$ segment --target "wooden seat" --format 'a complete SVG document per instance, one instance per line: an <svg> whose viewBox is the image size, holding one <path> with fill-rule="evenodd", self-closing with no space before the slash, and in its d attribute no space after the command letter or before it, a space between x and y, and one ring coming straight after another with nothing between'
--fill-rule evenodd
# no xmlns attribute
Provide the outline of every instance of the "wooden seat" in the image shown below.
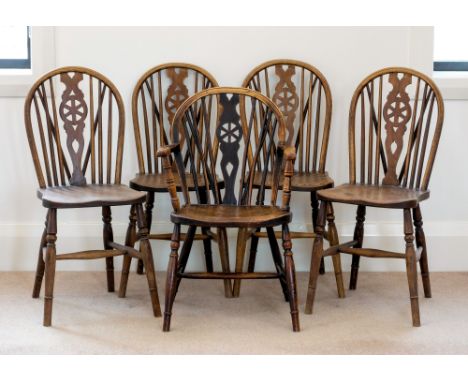
<svg viewBox="0 0 468 382"><path fill-rule="evenodd" d="M154 173L152 174L142 174L138 175L130 181L130 187L136 190L143 191L160 193L161 192L167 193L167 186L164 174L160 173ZM195 191L194 181L189 177L187 177L187 187L189 191ZM178 191L181 191L180 178L176 173L175 175L175 183ZM199 175L197 181L199 185L203 185L205 181L202 175ZM222 180L218 180L220 188L224 187Z"/></svg>
<svg viewBox="0 0 468 382"><path fill-rule="evenodd" d="M291 213L274 206L251 206L211 205L188 205L171 214L171 221L177 224L192 225L210 227L269 227L291 222Z"/></svg>
<svg viewBox="0 0 468 382"><path fill-rule="evenodd" d="M332 187L334 183L333 179L328 176L328 173L313 173L295 172L292 178L291 187L291 191L300 191L309 192L316 191L327 188ZM262 181L261 176L263 175L257 173L255 176L253 186L257 188L262 185ZM265 188L270 189L271 188L272 178L272 174L268 173L266 177L265 184ZM280 188L284 178L282 176L280 179Z"/></svg>
<svg viewBox="0 0 468 382"><path fill-rule="evenodd" d="M39 187L37 195L47 209L46 221L39 248L36 276L33 291L33 298L39 297L44 275L45 286L43 326L52 325L52 311L56 264L57 260L84 260L105 259L108 292L115 292L113 257L122 255L124 267L134 257L142 261L147 269L147 280L154 316L161 316L153 259L143 207L147 195L121 184L124 143L125 119L122 97L110 80L94 70L80 67L63 67L45 74L33 85L25 100L25 126ZM57 226L57 209L100 207L103 224L103 249L81 251L63 254L56 254ZM115 242L113 236L111 206L126 205L130 206L129 226L124 244ZM119 296L124 298L129 273L122 273ZM138 240L140 250L133 248Z"/></svg>
<svg viewBox="0 0 468 382"><path fill-rule="evenodd" d="M405 259L409 291L413 326L420 326L417 267L419 262L425 298L431 297L427 249L423 226L420 203L429 198L428 187L440 138L444 116L444 105L440 91L429 77L412 69L395 67L382 69L366 77L358 86L352 98L349 115L349 182L332 189L321 190L316 194L321 201L312 256L311 269L305 311L308 315L312 313L320 262L325 256L343 253L352 255L349 289L354 290L357 286L360 257ZM403 230L405 246L404 253L363 247L366 208L375 207L403 210ZM355 230L352 241L344 243L337 242L325 251L323 247L324 227L326 222L334 221L332 202L357 205Z"/></svg>
<svg viewBox="0 0 468 382"><path fill-rule="evenodd" d="M295 157L294 148L285 146L285 125L281 112L270 99L257 92L243 88L225 88L219 87L205 90L192 96L181 105L175 114L171 132L172 144L159 149L158 156L162 159L173 210L171 217L174 227L171 239L171 252L168 266L163 331L170 331L172 308L182 278L203 279L223 279L225 297L233 297L231 280L279 278L285 300L289 302L293 331L300 331L294 265L291 240L288 225L291 219L289 208L294 161ZM243 269L244 251L237 250L235 271L231 272L230 267L227 231L229 227L239 229L240 234L237 248L244 248L239 243L246 243L247 231L266 227L271 251L276 272L247 272ZM216 227L222 272L185 272L197 227ZM265 200L265 184L259 184L257 188L253 187L253 181L259 172L264 180L268 171L272 173L270 184L270 200ZM179 199L174 173L174 163L185 181L180 182L183 199L183 206ZM281 227L284 263L274 229L275 225ZM201 174L206 180L203 184L194 183L194 192L189 192L188 179L197 179ZM182 224L189 227L179 257L179 250ZM279 180L283 171L282 202L278 203ZM255 130L259 130L260 140L254 139ZM264 158L264 167L260 170L259 161Z"/></svg>
<svg viewBox="0 0 468 382"><path fill-rule="evenodd" d="M416 208L420 202L429 198L429 190L422 191L395 186L382 186L351 184L344 184L335 188L324 190L318 192L319 199L331 202L336 202L348 204L361 205L386 208Z"/></svg>
<svg viewBox="0 0 468 382"><path fill-rule="evenodd" d="M140 191L147 191L147 200L145 206L146 219L151 239L168 240L170 233L151 234L155 193L167 193L167 186L164 180L160 160L156 156L158 147L169 144L170 128L175 112L184 101L197 92L205 89L218 86L217 81L209 72L198 66L186 63L166 63L152 68L145 72L136 83L132 97L132 112L134 132L139 171L135 178L130 181L130 187ZM212 271L213 263L211 249L211 241L217 237L203 227L202 233L195 235L195 240L203 240L204 253L207 270ZM143 263L138 260L137 273L143 274ZM190 192L194 190L193 182L187 186ZM181 190L177 176L176 181L177 189Z"/></svg>
<svg viewBox="0 0 468 382"><path fill-rule="evenodd" d="M130 205L142 203L146 200L146 194L142 192L136 191L124 185L106 185L93 184L84 186L66 186L50 187L43 189L38 189L37 194L42 201L45 208L69 208L92 207L114 206L123 205Z"/></svg>

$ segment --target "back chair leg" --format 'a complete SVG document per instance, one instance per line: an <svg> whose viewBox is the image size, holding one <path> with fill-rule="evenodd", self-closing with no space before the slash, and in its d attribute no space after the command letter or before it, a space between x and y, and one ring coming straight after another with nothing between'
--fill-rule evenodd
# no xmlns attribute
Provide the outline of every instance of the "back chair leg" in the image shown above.
<svg viewBox="0 0 468 382"><path fill-rule="evenodd" d="M136 212L136 208L133 204L130 209L129 220L129 224L127 229L125 241L125 245L130 247L134 247L136 240L137 242L136 225L137 217ZM119 297L124 299L126 292L129 275L132 257L126 254L123 258L123 262L121 278L119 292Z"/></svg>
<svg viewBox="0 0 468 382"><path fill-rule="evenodd" d="M236 250L236 257L235 272L242 272L244 265L245 254L246 248L246 243L248 239L247 230L246 228L239 228L238 232ZM233 297L239 297L240 293L241 279L236 279L233 283Z"/></svg>
<svg viewBox="0 0 468 382"><path fill-rule="evenodd" d="M423 284L424 294L426 298L432 298L429 272L427 250L426 242L423 227L423 222L420 207L420 205L413 210L413 217L416 234L416 242L418 249L421 248L421 256L419 262Z"/></svg>
<svg viewBox="0 0 468 382"><path fill-rule="evenodd" d="M152 212L154 205L154 192L148 192L147 195L145 206L146 226L148 230L148 232L151 232L152 220ZM137 265L137 274L143 274L144 272L144 267L143 260L139 259Z"/></svg>
<svg viewBox="0 0 468 382"><path fill-rule="evenodd" d="M34 285L32 296L34 298L38 298L40 294L41 287L45 269L44 254L44 249L47 243L46 241L47 231L47 214L45 222L45 227L42 235L39 249L38 254L38 260L37 264L35 280Z"/></svg>
<svg viewBox="0 0 468 382"><path fill-rule="evenodd" d="M252 235L251 238L249 255L248 272L254 272L256 260L257 250L258 246L259 238L258 236ZM254 231L258 234L261 230L262 229L258 228Z"/></svg>
<svg viewBox="0 0 468 382"><path fill-rule="evenodd" d="M288 288L288 292L290 308L293 330L295 332L300 332L300 327L298 306L295 268L292 250L292 244L288 225L284 224L282 228L282 234L284 254L285 266L286 280Z"/></svg>
<svg viewBox="0 0 468 382"><path fill-rule="evenodd" d="M363 243L364 231L364 225L366 210L365 206L360 205L357 207L356 222L353 240L358 241L354 248L362 248ZM356 290L359 268L360 256L356 255L352 255L352 260L350 280L349 287L350 290Z"/></svg>
<svg viewBox="0 0 468 382"><path fill-rule="evenodd" d="M138 230L138 235L140 239L140 251L146 272L149 290L152 303L153 312L155 317L160 317L161 313L154 267L154 263L151 246L148 237L149 233L146 224L145 216L142 205L138 204L136 207Z"/></svg>
<svg viewBox="0 0 468 382"><path fill-rule="evenodd" d="M170 329L171 320L173 303L174 301L177 282L178 256L178 250L180 243L180 225L176 224L171 238L171 250L168 267L166 278L165 302L165 306L163 328L163 332L168 332Z"/></svg>
<svg viewBox="0 0 468 382"><path fill-rule="evenodd" d="M418 295L417 266L416 251L415 252L414 242L413 225L411 217L411 209L404 209L404 230L406 246L406 265L408 282L409 286L411 307L413 326L420 327L420 319Z"/></svg>
<svg viewBox="0 0 468 382"><path fill-rule="evenodd" d="M204 253L205 259L206 268L207 272L213 272L213 262L212 253L211 242L211 238L208 238L203 240ZM203 235L208 235L209 229L203 227L201 230Z"/></svg>
<svg viewBox="0 0 468 382"><path fill-rule="evenodd" d="M338 294L339 298L345 298L345 290L343 280L341 264L341 257L340 253L336 253L338 254L332 256L332 258L337 287ZM334 220L335 220L334 212L333 208L332 203L328 203L327 215L329 238L330 244L331 246L339 244L339 239L338 234ZM323 256L322 259L323 262Z"/></svg>
<svg viewBox="0 0 468 382"><path fill-rule="evenodd" d="M45 285L44 308L44 312L43 325L47 327L51 326L52 321L52 317L53 295L55 274L56 262L56 248L55 244L57 237L57 209L49 209L47 224L47 231L46 240L47 246L45 264Z"/></svg>
<svg viewBox="0 0 468 382"><path fill-rule="evenodd" d="M317 236L314 240L312 252L309 280L305 311L306 314L312 314L316 290L316 286L319 273L320 263L323 256L323 237L324 229L326 218L327 202L322 201L320 205L315 232Z"/></svg>
<svg viewBox="0 0 468 382"><path fill-rule="evenodd" d="M226 273L230 273L229 255L228 248L228 242L226 228L218 228L218 242L220 257L221 261L222 271ZM229 298L233 297L231 279L223 279L224 285L225 297Z"/></svg>
<svg viewBox="0 0 468 382"><path fill-rule="evenodd" d="M311 198L312 216L312 223L314 231L315 232L316 223L318 215L319 209L319 204L316 192L314 191L310 194ZM321 260L319 273L321 274L325 274L325 268L324 259L322 258Z"/></svg>
<svg viewBox="0 0 468 382"><path fill-rule="evenodd" d="M103 243L105 249L112 249L108 244L109 242L113 242L113 234L111 222L112 218L111 213L111 208L108 206L104 206L102 209L103 231ZM114 270L113 257L108 257L104 260L106 260L106 264L107 282L108 292L115 292L114 275Z"/></svg>
<svg viewBox="0 0 468 382"><path fill-rule="evenodd" d="M185 271L188 260L191 250L195 234L197 227L195 226L189 226L187 232L185 239L182 246L181 252L179 257L178 268L178 272L182 273ZM176 290L175 293L177 293L181 280L179 277L177 280Z"/></svg>

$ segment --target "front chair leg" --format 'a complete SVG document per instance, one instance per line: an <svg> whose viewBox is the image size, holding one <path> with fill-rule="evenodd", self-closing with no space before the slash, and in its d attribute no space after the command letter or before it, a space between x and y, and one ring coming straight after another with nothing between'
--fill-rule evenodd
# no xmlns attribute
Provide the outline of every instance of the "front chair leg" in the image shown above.
<svg viewBox="0 0 468 382"><path fill-rule="evenodd" d="M323 256L323 240L324 228L326 217L327 202L322 201L320 205L316 228L316 237L314 240L312 252L309 280L305 311L306 314L312 314L316 290L316 286L319 273L320 263Z"/></svg>
<svg viewBox="0 0 468 382"><path fill-rule="evenodd" d="M341 256L339 252L337 254L332 256L332 258L337 287L338 294L339 298L345 298L345 290L343 280L341 264ZM337 245L339 244L339 239L338 234L334 220L335 220L334 212L333 208L332 203L328 203L327 215L328 227L330 246ZM323 262L323 256L322 259Z"/></svg>
<svg viewBox="0 0 468 382"><path fill-rule="evenodd" d="M353 240L358 242L354 246L354 248L362 248L363 243L364 231L364 223L365 219L366 207L362 205L357 206L356 222ZM352 255L352 260L350 280L349 287L350 290L355 290L357 285L358 274L359 270L360 256L356 255Z"/></svg>
<svg viewBox="0 0 468 382"><path fill-rule="evenodd" d="M414 246L414 241L413 226L411 216L411 209L404 209L404 230L406 246L406 265L408 282L409 286L411 307L413 326L420 327L420 319L418 295L417 274L417 265L416 252Z"/></svg>
<svg viewBox="0 0 468 382"><path fill-rule="evenodd" d="M145 206L146 226L148 230L148 232L151 232L152 220L152 212L154 205L154 192L148 192L147 195ZM143 260L139 259L137 265L137 274L143 275L144 271L144 267Z"/></svg>
<svg viewBox="0 0 468 382"><path fill-rule="evenodd" d="M171 320L173 303L174 301L177 283L178 255L178 250L180 243L180 225L176 224L174 227L173 233L171 239L171 250L166 278L165 302L165 306L163 328L163 332L168 332L170 329Z"/></svg>
<svg viewBox="0 0 468 382"><path fill-rule="evenodd" d="M250 249L249 254L248 271L249 273L254 272L256 260L257 251L259 239L259 237L255 235L251 235ZM258 228L255 231L255 233L260 233L262 229Z"/></svg>
<svg viewBox="0 0 468 382"><path fill-rule="evenodd" d="M154 317L160 317L161 313L154 267L154 263L151 246L148 237L148 230L146 226L145 216L142 205L138 204L136 207L138 230L138 235L140 239L140 251L146 272L149 289L152 305Z"/></svg>
<svg viewBox="0 0 468 382"><path fill-rule="evenodd" d="M229 255L228 246L228 241L226 228L219 227L218 230L218 242L222 271L226 273L230 273ZM225 296L227 298L233 297L232 291L231 280L229 279L223 279Z"/></svg>
<svg viewBox="0 0 468 382"><path fill-rule="evenodd" d="M283 291L283 294L286 302L289 302L289 294L287 281L282 259L278 243L275 234L273 227L267 227L267 233L271 252L272 252L273 259L277 273L278 273L280 284Z"/></svg>
<svg viewBox="0 0 468 382"><path fill-rule="evenodd" d="M136 208L133 204L130 209L129 220L129 224L127 230L125 241L125 245L133 248L137 240L136 225L137 217L136 212ZM124 299L126 292L129 275L132 257L128 255L124 255L123 260L121 278L119 290L119 297Z"/></svg>
<svg viewBox="0 0 468 382"><path fill-rule="evenodd" d="M44 308L44 314L43 325L47 327L51 326L52 318L53 295L55 274L56 262L56 249L55 244L57 237L57 209L49 209L47 224L47 231L46 240L47 246L45 264L45 285Z"/></svg>
<svg viewBox="0 0 468 382"><path fill-rule="evenodd" d="M235 273L242 272L244 264L245 253L246 249L246 244L248 237L246 228L239 228L238 232L237 241L236 252L236 256ZM233 297L239 297L240 293L241 279L235 279L233 285Z"/></svg>
<svg viewBox="0 0 468 382"><path fill-rule="evenodd" d="M38 260L37 264L35 280L34 285L32 296L34 298L38 298L40 294L41 287L45 269L44 254L44 249L47 243L46 239L47 233L47 221L48 213L45 222L45 227L41 239L38 255Z"/></svg>
<svg viewBox="0 0 468 382"><path fill-rule="evenodd" d="M297 294L295 270L292 249L292 244L290 236L289 228L287 224L283 224L282 229L282 235L284 254L285 266L286 280L288 288L288 293L290 308L293 330L295 332L300 332L300 327Z"/></svg>
<svg viewBox="0 0 468 382"><path fill-rule="evenodd" d="M414 224L416 232L416 243L418 248L422 248L421 251L421 256L419 262L423 284L424 294L426 298L432 298L429 272L427 250L426 242L423 227L423 222L420 207L420 205L413 210L413 216Z"/></svg>
<svg viewBox="0 0 468 382"><path fill-rule="evenodd" d="M108 206L104 206L102 209L103 231L103 239L104 249L108 250L109 249L113 249L109 245L110 242L113 242L113 234L111 222L112 219L111 214L111 208ZM115 292L114 275L114 270L113 257L106 257L106 262L107 284L108 292Z"/></svg>
<svg viewBox="0 0 468 382"><path fill-rule="evenodd" d="M315 233L316 224L318 216L319 208L319 204L316 192L311 192L311 197L312 217L312 222L314 231ZM321 274L325 274L325 267L324 260L323 256L320 263L320 267L319 272Z"/></svg>

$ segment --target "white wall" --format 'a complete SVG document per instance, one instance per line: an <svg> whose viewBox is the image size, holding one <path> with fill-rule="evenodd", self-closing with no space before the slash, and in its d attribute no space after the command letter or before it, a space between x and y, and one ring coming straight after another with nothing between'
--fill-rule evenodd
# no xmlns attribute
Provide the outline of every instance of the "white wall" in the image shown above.
<svg viewBox="0 0 468 382"><path fill-rule="evenodd" d="M319 68L328 79L332 90L334 106L328 165L328 170L338 184L347 180L347 116L350 99L355 87L365 75L379 68L396 65L409 66L428 72L431 66L431 28L385 27L233 28L166 28L148 27L126 28L56 27L55 32L55 66L80 65L94 68L109 77L122 92L127 108L127 136L124 163L124 180L128 181L137 169L129 108L132 89L138 77L150 67L169 61L186 61L202 66L212 73L221 85L239 86L245 76L253 66L272 58L292 58L308 62ZM0 99L0 127L3 139L0 143L0 164L4 181L0 190L0 237L3 251L0 257L0 270L32 270L35 266L38 243L42 230L45 211L35 196L36 180L23 126L23 98L4 98ZM454 270L468 270L468 257L463 249L468 241L468 204L464 198L468 190L464 157L468 133L464 127L468 117L467 101L447 100L446 105L446 120L431 184L432 196L423 206L431 267L433 271ZM59 212L58 246L60 251L70 251L101 245L100 211L96 209ZM374 210L368 212L367 244L397 250L403 250L401 211ZM310 217L308 195L294 194L292 202L293 229L310 229ZM343 238L352 235L355 208L348 206L336 206L336 214L339 231ZM167 194L156 199L155 227L159 232L172 229L166 220L171 209ZM297 270L308 270L311 242L302 240L294 243ZM404 270L404 264L400 261L362 260L362 270ZM153 242L157 269L165 270L169 251L167 242ZM128 211L125 207L114 210L115 237L123 240ZM59 263L59 269L104 269L103 261ZM267 247L261 245L258 265L263 268L272 267ZM193 268L201 267L201 254L194 253L192 263ZM348 269L349 257L343 254L344 267ZM201 245L195 244L193 251L201 253Z"/></svg>

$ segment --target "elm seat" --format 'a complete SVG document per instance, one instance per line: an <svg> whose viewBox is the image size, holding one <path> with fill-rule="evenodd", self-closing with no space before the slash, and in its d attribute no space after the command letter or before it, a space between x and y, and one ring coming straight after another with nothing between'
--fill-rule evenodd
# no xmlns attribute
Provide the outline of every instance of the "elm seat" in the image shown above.
<svg viewBox="0 0 468 382"><path fill-rule="evenodd" d="M226 205L187 205L176 211L171 213L171 221L176 224L193 225L209 227L270 227L290 222L293 214L276 206L248 206Z"/></svg>
<svg viewBox="0 0 468 382"><path fill-rule="evenodd" d="M131 188L136 190L148 192L156 192L160 193L162 192L167 193L167 187L165 177L163 173L155 173L153 174L137 174L135 178L131 180L129 184ZM194 191L195 189L193 180L191 176L187 176L186 179L189 192L190 191ZM180 178L177 173L174 173L175 183L176 183L177 191L180 192L181 190L180 182ZM199 174L198 179L198 184L200 188L205 184L203 176ZM224 188L224 182L218 181L218 188Z"/></svg>
<svg viewBox="0 0 468 382"><path fill-rule="evenodd" d="M49 208L69 208L129 205L144 203L146 199L146 193L134 190L124 185L112 184L98 185L100 184L92 184L84 186L61 186L41 188L37 190L37 197L42 200L43 206Z"/></svg>
<svg viewBox="0 0 468 382"><path fill-rule="evenodd" d="M334 182L332 178L329 177L327 172L323 173L315 173L295 172L293 177L290 179L292 180L291 189L293 191L308 191L310 192L328 188L333 186ZM254 187L257 188L262 184L262 173L256 173L254 179ZM270 190L272 182L272 177L271 172L269 172L266 179L265 183L265 187ZM281 176L279 185L281 190L283 182L283 176Z"/></svg>
<svg viewBox="0 0 468 382"><path fill-rule="evenodd" d="M405 188L397 186L380 186L356 184L344 184L334 188L318 191L318 196L320 200L324 200L330 202L335 202L358 205L363 205L376 207L395 208L414 208L418 206L419 202L428 199L430 194L429 190L424 191Z"/></svg>

